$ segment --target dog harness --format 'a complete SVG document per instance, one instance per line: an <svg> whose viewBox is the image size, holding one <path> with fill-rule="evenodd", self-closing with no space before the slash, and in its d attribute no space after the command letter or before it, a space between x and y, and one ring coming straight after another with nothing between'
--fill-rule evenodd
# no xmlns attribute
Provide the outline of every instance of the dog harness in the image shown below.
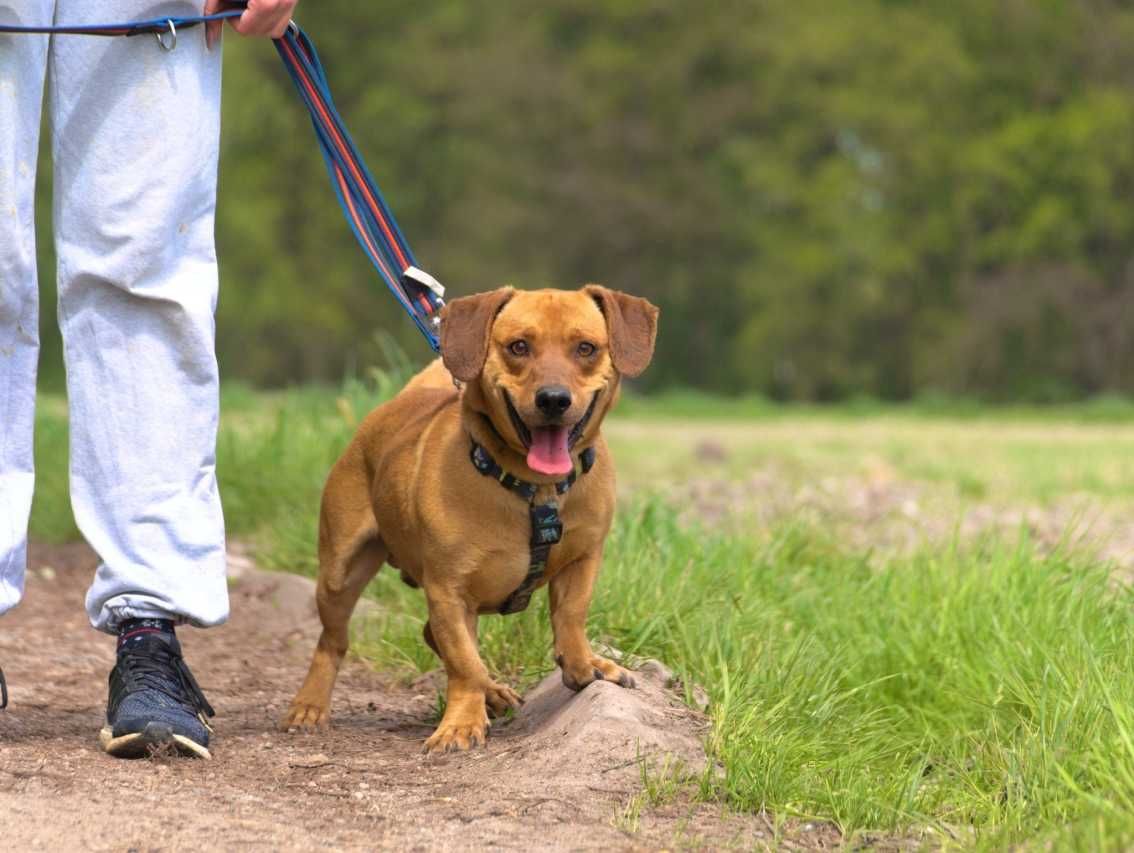
<svg viewBox="0 0 1134 853"><path fill-rule="evenodd" d="M541 504L533 502L540 485L519 479L505 471L482 446L473 441L470 456L473 465L481 475L493 477L504 487L529 502L529 514L531 526L529 568L526 576L519 587L508 596L498 609L499 614L505 615L521 612L528 607L532 594L544 577L551 548L561 540L563 532L558 503L554 500ZM589 472L594 464L596 454L593 447L589 447L580 454L579 465L567 478L555 484L556 495L563 495L571 488L580 476Z"/></svg>

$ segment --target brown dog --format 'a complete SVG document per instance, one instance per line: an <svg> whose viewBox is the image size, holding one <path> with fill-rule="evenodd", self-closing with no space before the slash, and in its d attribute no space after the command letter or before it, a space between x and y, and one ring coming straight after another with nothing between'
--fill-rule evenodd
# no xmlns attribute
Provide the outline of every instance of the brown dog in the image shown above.
<svg viewBox="0 0 1134 853"><path fill-rule="evenodd" d="M465 749L484 742L488 725L486 707L497 715L521 702L515 691L491 678L476 648L478 614L522 610L533 587L548 582L555 657L566 685L576 691L598 678L633 687L629 673L592 651L584 628L615 503L615 473L599 428L617 398L621 377L641 374L653 356L658 310L646 300L590 284L579 291L521 292L506 288L453 301L442 310L442 359L419 373L395 398L370 413L329 475L321 506L317 603L323 627L307 677L280 726L285 729L327 726L333 685L348 644L348 622L360 594L384 561L399 569L407 583L423 588L429 608L423 638L442 660L449 680L444 718L426 743L426 750ZM558 522L562 536L548 551Z"/></svg>

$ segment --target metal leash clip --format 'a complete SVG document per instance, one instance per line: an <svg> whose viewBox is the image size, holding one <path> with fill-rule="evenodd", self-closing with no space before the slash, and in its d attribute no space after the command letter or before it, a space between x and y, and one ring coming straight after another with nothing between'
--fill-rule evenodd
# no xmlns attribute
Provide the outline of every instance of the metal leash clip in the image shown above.
<svg viewBox="0 0 1134 853"><path fill-rule="evenodd" d="M155 37L159 45L167 52L171 52L176 48L178 35L173 19L167 19L168 31L163 30L154 32Z"/></svg>

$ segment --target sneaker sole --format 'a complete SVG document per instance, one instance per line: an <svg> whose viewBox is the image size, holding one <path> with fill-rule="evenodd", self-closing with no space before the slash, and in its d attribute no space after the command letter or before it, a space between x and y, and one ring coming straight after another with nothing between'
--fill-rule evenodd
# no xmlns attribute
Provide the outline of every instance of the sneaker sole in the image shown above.
<svg viewBox="0 0 1134 853"><path fill-rule="evenodd" d="M207 748L182 735L174 734L169 726L158 723L148 723L142 731L115 737L110 726L103 727L99 735L100 743L105 752L113 756L123 758L140 758L148 756L153 748L171 744L182 755L210 760L211 754Z"/></svg>

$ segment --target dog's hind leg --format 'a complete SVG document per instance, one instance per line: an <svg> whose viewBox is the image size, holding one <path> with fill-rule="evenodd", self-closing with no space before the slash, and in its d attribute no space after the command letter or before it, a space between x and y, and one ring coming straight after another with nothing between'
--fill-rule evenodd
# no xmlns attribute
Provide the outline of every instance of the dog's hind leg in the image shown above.
<svg viewBox="0 0 1134 853"><path fill-rule="evenodd" d="M380 538L369 500L368 488L362 466L339 463L329 477L321 509L319 547L319 571L316 590L316 600L323 629L315 650L307 676L280 725L281 729L324 727L329 724L331 695L340 665L349 645L349 620L361 593L386 559L387 552Z"/></svg>

